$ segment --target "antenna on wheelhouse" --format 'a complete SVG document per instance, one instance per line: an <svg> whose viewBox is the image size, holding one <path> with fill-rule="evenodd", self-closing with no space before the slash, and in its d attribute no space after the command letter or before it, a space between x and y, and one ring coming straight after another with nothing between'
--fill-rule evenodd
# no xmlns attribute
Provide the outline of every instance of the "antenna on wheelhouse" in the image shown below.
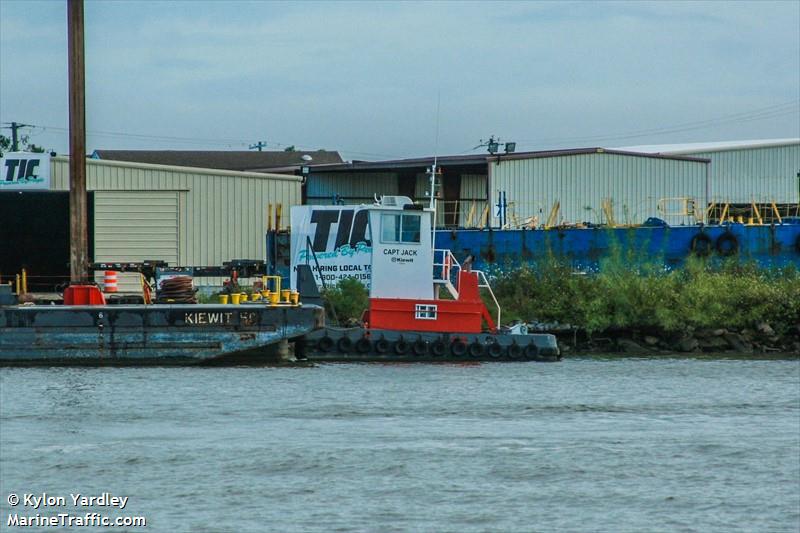
<svg viewBox="0 0 800 533"><path fill-rule="evenodd" d="M441 92L440 89L437 93L436 129L434 157L433 163L430 172L430 196L429 207L432 211L431 232L431 248L435 257L435 235L437 219L435 192L435 186L437 170L439 141L440 107L440 100Z"/></svg>
<svg viewBox="0 0 800 533"><path fill-rule="evenodd" d="M435 229L436 215L435 211L436 207L435 200L435 181L436 177L438 156L439 134L440 97L440 90L437 94L436 130L434 157L433 165L430 170L430 200L429 207L434 210L434 227Z"/></svg>

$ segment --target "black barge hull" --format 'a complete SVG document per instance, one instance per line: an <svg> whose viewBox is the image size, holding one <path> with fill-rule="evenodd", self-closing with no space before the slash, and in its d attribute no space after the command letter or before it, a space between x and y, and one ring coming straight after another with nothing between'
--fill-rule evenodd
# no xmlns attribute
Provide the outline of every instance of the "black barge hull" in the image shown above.
<svg viewBox="0 0 800 533"><path fill-rule="evenodd" d="M357 328L337 328L329 327L313 332L307 336L308 359L313 362L505 362L519 362L526 361L549 362L559 361L561 357L555 336L548 334L530 334L526 335L500 334L432 333Z"/></svg>
<svg viewBox="0 0 800 533"><path fill-rule="evenodd" d="M283 340L295 340L322 326L325 322L321 307L311 305L270 307L256 304L240 305L176 305L35 306L0 306L0 365L188 365L219 362L229 359L238 363L247 362L255 363L268 361L267 347Z"/></svg>

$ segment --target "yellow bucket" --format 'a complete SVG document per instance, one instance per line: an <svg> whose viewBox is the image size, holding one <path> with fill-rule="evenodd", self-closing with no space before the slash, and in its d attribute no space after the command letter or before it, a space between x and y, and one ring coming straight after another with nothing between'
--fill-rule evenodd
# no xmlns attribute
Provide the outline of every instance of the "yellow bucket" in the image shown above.
<svg viewBox="0 0 800 533"><path fill-rule="evenodd" d="M276 292L271 292L270 295L270 304L275 305L279 303L280 294Z"/></svg>
<svg viewBox="0 0 800 533"><path fill-rule="evenodd" d="M290 301L290 295L291 291L288 289L284 289L280 291L281 293L281 301L287 303L291 302Z"/></svg>
<svg viewBox="0 0 800 533"><path fill-rule="evenodd" d="M251 301L255 302L260 300L261 298L261 294L258 292L254 292L251 296Z"/></svg>
<svg viewBox="0 0 800 533"><path fill-rule="evenodd" d="M229 296L226 294L220 294L219 297L219 303L224 305L227 304L228 304Z"/></svg>
<svg viewBox="0 0 800 533"><path fill-rule="evenodd" d="M238 305L240 304L241 294L239 293L234 293L230 295L231 297L231 303L234 305Z"/></svg>
<svg viewBox="0 0 800 533"><path fill-rule="evenodd" d="M268 290L263 290L261 291L261 295L265 300L269 300L270 298L270 291Z"/></svg>
<svg viewBox="0 0 800 533"><path fill-rule="evenodd" d="M248 301L248 297L247 293L241 293L240 302L243 303Z"/></svg>
<svg viewBox="0 0 800 533"><path fill-rule="evenodd" d="M290 296L291 302L294 306L299 304L299 292L295 291L291 291Z"/></svg>

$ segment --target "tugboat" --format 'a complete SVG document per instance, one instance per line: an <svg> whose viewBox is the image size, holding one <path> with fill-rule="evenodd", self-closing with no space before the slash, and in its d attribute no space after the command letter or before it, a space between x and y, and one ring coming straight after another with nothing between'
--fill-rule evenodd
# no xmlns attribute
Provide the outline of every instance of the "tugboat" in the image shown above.
<svg viewBox="0 0 800 533"><path fill-rule="evenodd" d="M556 338L548 334L528 334L523 324L508 328L501 328L501 310L484 272L471 269L469 258L462 265L448 249L434 249L432 227L436 209L420 206L403 196L384 196L372 206L360 206L360 211L367 211L371 238L368 246L371 257L371 278L369 292L369 307L363 314L361 327L347 328L327 327L307 335L309 360L343 362L366 361L559 361L560 355ZM491 314L479 293L484 288L496 307L496 314ZM303 256L314 258L313 249Z"/></svg>

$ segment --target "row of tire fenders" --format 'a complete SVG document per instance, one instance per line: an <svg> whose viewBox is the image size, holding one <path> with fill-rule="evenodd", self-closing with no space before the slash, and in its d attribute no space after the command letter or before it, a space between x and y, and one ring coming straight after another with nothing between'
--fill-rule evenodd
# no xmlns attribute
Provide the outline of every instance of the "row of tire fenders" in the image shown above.
<svg viewBox="0 0 800 533"><path fill-rule="evenodd" d="M734 233L727 231L719 236L715 242L705 233L698 233L691 239L690 246L691 251L699 256L708 256L714 248L720 256L731 256L737 254L739 250L739 241ZM800 235L795 242L795 249L800 254Z"/></svg>
<svg viewBox="0 0 800 533"><path fill-rule="evenodd" d="M536 359L540 358L538 347L533 343L523 346L514 343L504 346L496 342L485 344L475 341L468 344L464 339L455 337L448 343L443 339L439 339L429 342L421 338L411 341L401 338L395 341L390 341L382 337L372 340L364 335L355 341L345 335L336 341L328 335L317 341L316 347L319 352L326 353L337 351L343 354L350 354L354 352L362 355L374 352L380 355L388 355L393 354L399 356L413 355L419 357L431 356L444 358L450 356L461 358L465 357L480 358L487 356L494 359L499 359L505 357L512 359Z"/></svg>

